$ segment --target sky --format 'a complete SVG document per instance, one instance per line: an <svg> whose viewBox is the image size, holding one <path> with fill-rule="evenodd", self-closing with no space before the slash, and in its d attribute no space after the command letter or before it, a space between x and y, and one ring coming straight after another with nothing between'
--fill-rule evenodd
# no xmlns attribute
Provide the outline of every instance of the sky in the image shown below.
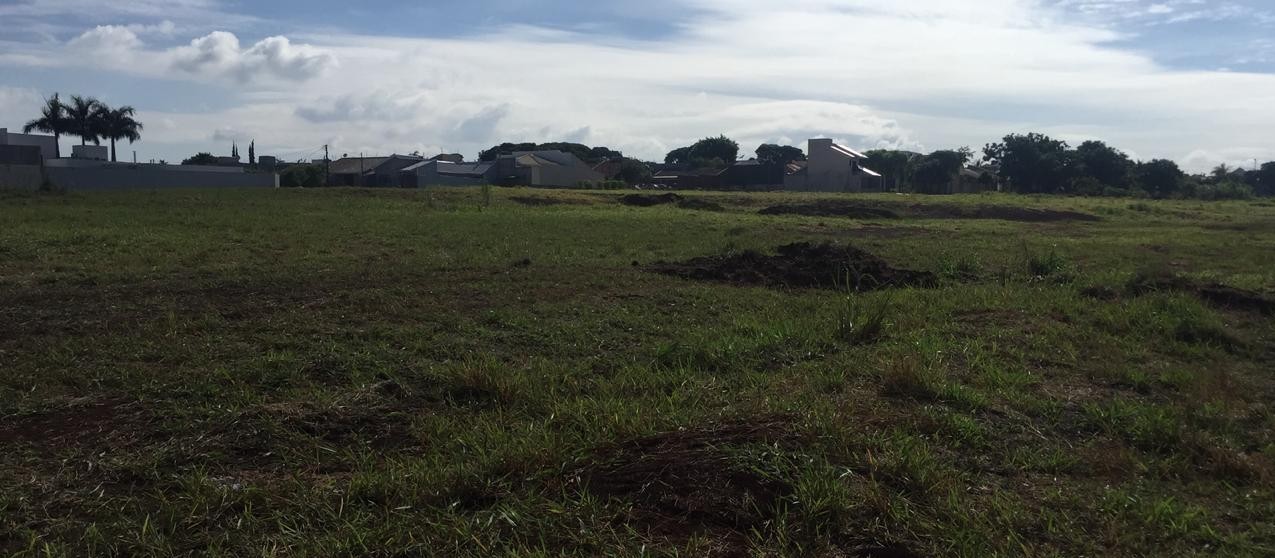
<svg viewBox="0 0 1275 558"><path fill-rule="evenodd" d="M325 0L134 0L112 3L81 0L0 0L0 127L17 128L37 115L43 98L54 93L95 96L111 106L132 105L145 126L142 142L121 147L122 159L178 161L202 150L221 155L255 140L257 153L292 160L320 158L325 144L333 155L458 152L470 157L500 141L570 141L607 146L650 161L703 137L724 134L738 140L746 154L763 142L804 146L807 138L830 137L858 149L897 148L924 152L968 146L977 150L1009 133L1041 132L1072 142L1100 139L1141 160L1168 158L1197 173L1222 163L1245 167L1275 159L1275 2L1264 0L771 0L463 0L354 2Z"/></svg>

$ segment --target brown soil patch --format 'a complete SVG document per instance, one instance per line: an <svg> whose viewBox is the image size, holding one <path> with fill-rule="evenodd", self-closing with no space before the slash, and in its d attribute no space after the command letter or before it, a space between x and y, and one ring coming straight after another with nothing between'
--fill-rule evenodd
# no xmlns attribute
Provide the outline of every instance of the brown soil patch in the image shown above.
<svg viewBox="0 0 1275 558"><path fill-rule="evenodd" d="M724 207L716 203L697 198L687 198L689 199L684 199L678 203L678 207L684 209L706 211L724 211Z"/></svg>
<svg viewBox="0 0 1275 558"><path fill-rule="evenodd" d="M574 200L535 196L517 196L515 197L510 197L509 200L522 205L537 207L564 205L588 205L588 202L580 200Z"/></svg>
<svg viewBox="0 0 1275 558"><path fill-rule="evenodd" d="M944 204L869 204L829 200L812 203L779 205L762 209L759 213L765 215L797 215L827 217L845 217L859 219L894 219L907 217L933 219L993 219L1022 222L1101 221L1099 217L1081 212L994 205L964 206Z"/></svg>
<svg viewBox="0 0 1275 558"><path fill-rule="evenodd" d="M1157 275L1135 277L1128 286L1131 294L1138 296L1153 292L1181 292L1191 294L1211 304L1227 308L1252 311L1268 315L1275 314L1275 301L1259 293L1216 283L1201 283L1179 276L1161 274Z"/></svg>
<svg viewBox="0 0 1275 558"><path fill-rule="evenodd" d="M776 255L767 255L752 251L726 255L703 257L677 263L658 262L649 268L655 272L694 280L723 282L740 285L805 288L849 288L860 291L892 287L917 286L934 286L938 281L932 273L893 268L880 258L854 247L823 244L798 243L779 247Z"/></svg>
<svg viewBox="0 0 1275 558"><path fill-rule="evenodd" d="M4 418L0 423L0 444L27 443L58 447L75 446L91 443L101 445L103 441L123 437L139 435L150 420L150 415L139 403L122 398L82 399L73 401L64 407L27 416Z"/></svg>
<svg viewBox="0 0 1275 558"><path fill-rule="evenodd" d="M743 535L777 517L782 499L792 494L793 488L788 482L742 466L731 455L731 449L751 444L793 443L796 439L785 420L777 419L723 424L650 436L602 449L590 457L590 464L577 472L574 478L584 490L599 497L624 501L633 505L631 523L645 525L655 535L684 539L703 531L727 531Z"/></svg>
<svg viewBox="0 0 1275 558"><path fill-rule="evenodd" d="M829 217L844 217L860 219L896 219L900 217L896 212L886 209L845 202L833 201L824 201L807 204L787 204L768 207L758 212L763 215L795 215Z"/></svg>
<svg viewBox="0 0 1275 558"><path fill-rule="evenodd" d="M621 204L629 206L644 207L650 207L678 203L685 200L682 196L672 193L664 194L633 194L622 196L619 200Z"/></svg>

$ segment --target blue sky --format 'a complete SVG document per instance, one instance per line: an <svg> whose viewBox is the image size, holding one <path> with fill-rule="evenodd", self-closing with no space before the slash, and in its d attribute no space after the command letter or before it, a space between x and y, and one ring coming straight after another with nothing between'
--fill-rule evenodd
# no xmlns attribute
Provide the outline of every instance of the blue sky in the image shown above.
<svg viewBox="0 0 1275 558"><path fill-rule="evenodd" d="M1103 139L1139 158L1173 158L1192 170L1275 158L1275 4L1253 0L983 0L979 2L854 0L657 0L614 2L503 0L356 3L331 1L141 0L111 5L83 0L0 0L0 127L19 127L51 92L91 94L113 104L135 105L147 127L143 141L133 146L141 159L178 159L198 151L227 152L231 141L257 140L258 152L293 159L311 156L325 143L339 153L460 152L470 156L494 142L569 140L608 145L652 160L699 137L726 133L750 148L763 141L801 145L810 137L833 137L861 148L894 147L921 150L982 145L1010 132L1041 131L1073 141Z"/></svg>

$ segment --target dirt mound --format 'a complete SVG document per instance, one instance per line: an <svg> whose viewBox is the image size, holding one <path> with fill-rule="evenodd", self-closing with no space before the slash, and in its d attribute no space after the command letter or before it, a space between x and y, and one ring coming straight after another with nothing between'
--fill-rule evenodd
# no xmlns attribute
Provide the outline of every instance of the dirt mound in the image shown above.
<svg viewBox="0 0 1275 558"><path fill-rule="evenodd" d="M767 207L758 212L763 215L796 215L826 217L845 217L859 219L894 219L899 218L898 214L892 211L881 208L836 201L825 201L806 204L790 204Z"/></svg>
<svg viewBox="0 0 1275 558"><path fill-rule="evenodd" d="M763 215L796 215L826 217L843 217L859 219L894 219L908 217L934 219L993 219L1022 222L1101 221L1099 217L1079 212L996 205L962 206L947 204L912 204L908 205L888 203L864 204L833 200L827 200L805 204L783 204L762 209L759 213Z"/></svg>
<svg viewBox="0 0 1275 558"><path fill-rule="evenodd" d="M776 517L781 500L792 494L794 488L783 479L769 477L732 459L732 451L749 444L793 443L796 438L782 419L729 423L656 435L602 449L592 456L589 464L577 472L575 479L585 491L602 498L621 500L633 504L633 521L648 526L659 535L685 537L706 529L724 529L745 533Z"/></svg>
<svg viewBox="0 0 1275 558"><path fill-rule="evenodd" d="M687 198L678 203L678 207L683 209L707 211L724 211L724 207L719 204L702 199L696 198Z"/></svg>
<svg viewBox="0 0 1275 558"><path fill-rule="evenodd" d="M701 257L678 263L656 263L649 268L655 272L689 279L774 287L821 288L849 288L859 291L865 291L890 287L917 286L934 286L938 281L933 273L895 269L880 258L854 247L825 244L796 243L778 248L777 255L767 255L752 251L719 256Z"/></svg>
<svg viewBox="0 0 1275 558"><path fill-rule="evenodd" d="M667 193L665 194L632 194L621 197L619 201L624 205L640 207L650 207L677 203L684 201L683 197L673 193Z"/></svg>
<svg viewBox="0 0 1275 558"><path fill-rule="evenodd" d="M984 205L971 208L964 208L957 206L929 206L929 215L925 209L919 213L923 216L935 218L994 219L1024 222L1043 222L1076 221L1096 222L1102 220L1096 216L1075 211L1028 208L1012 206L1000 206Z"/></svg>
<svg viewBox="0 0 1275 558"><path fill-rule="evenodd" d="M1128 289L1131 294L1138 296L1153 292L1181 292L1191 294L1211 304L1223 307L1257 312L1268 315L1275 314L1275 301L1259 293L1216 283L1200 283L1180 276L1164 274L1139 274L1129 282Z"/></svg>
<svg viewBox="0 0 1275 558"><path fill-rule="evenodd" d="M586 205L587 202L576 200L570 200L546 197L528 196L517 196L508 198L512 201L527 206L540 207L562 205Z"/></svg>

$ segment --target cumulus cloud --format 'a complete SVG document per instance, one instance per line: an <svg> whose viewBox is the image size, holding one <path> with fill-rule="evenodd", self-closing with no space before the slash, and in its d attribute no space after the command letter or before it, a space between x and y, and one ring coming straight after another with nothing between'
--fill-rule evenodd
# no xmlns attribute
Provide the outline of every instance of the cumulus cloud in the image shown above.
<svg viewBox="0 0 1275 558"><path fill-rule="evenodd" d="M278 36L247 45L231 32L213 32L173 49L154 49L147 33L128 27L86 33L82 43L94 42L157 61L155 65L117 64L121 71L168 79L177 77L224 85L235 106L211 113L196 111L163 113L176 127L148 133L148 141L207 142L210 131L229 126L248 131L268 150L296 149L299 157L328 142L335 152L401 153L422 145L473 154L494 142L585 139L649 159L708 135L729 134L750 151L761 142L801 144L810 137L834 137L861 148L884 146L921 150L981 145L1011 132L1040 131L1073 141L1098 138L1146 158L1175 158L1194 171L1214 160L1242 157L1244 146L1270 145L1266 131L1275 127L1275 76L1240 72L1185 71L1165 67L1143 52L1120 47L1126 33L1109 23L1123 13L1148 21L1187 13L1193 2L1128 0L984 0L979 2L850 0L683 0L675 33L655 40L636 40L519 26L486 29L483 35L422 39L329 34L304 46ZM20 55L66 58L30 50Z"/></svg>
<svg viewBox="0 0 1275 558"><path fill-rule="evenodd" d="M98 26L91 30L85 32L69 42L68 47L73 50L98 56L122 56L142 47L143 43L134 31L127 27L107 25L105 26Z"/></svg>
<svg viewBox="0 0 1275 558"><path fill-rule="evenodd" d="M265 76L301 81L317 77L337 65L336 57L326 51L307 45L295 45L287 38L282 36L268 37L245 49L241 47L238 37L231 32L217 31L196 39L186 46L172 50L173 67L189 73L230 76L244 83L258 77Z"/></svg>

